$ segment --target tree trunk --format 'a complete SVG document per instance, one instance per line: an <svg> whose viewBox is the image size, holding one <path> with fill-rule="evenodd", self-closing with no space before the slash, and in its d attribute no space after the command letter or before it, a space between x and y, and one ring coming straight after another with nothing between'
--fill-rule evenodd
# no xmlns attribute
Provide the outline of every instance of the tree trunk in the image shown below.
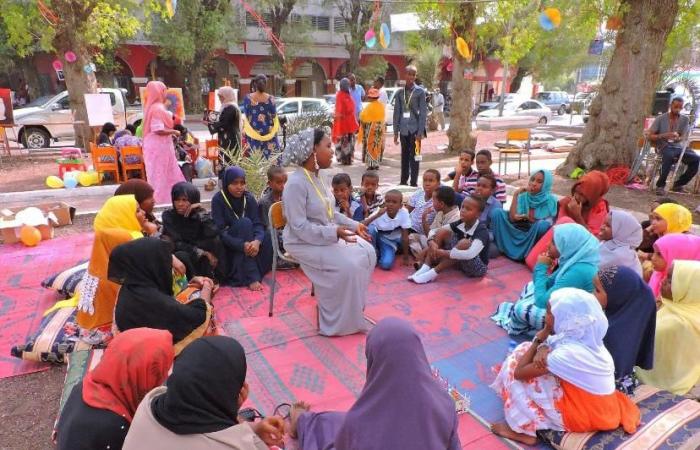
<svg viewBox="0 0 700 450"><path fill-rule="evenodd" d="M672 28L679 8L678 0L624 0L619 8L625 12L622 27L617 36L615 49L597 96L589 107L590 117L581 139L562 165L557 170L560 175L567 175L577 167L587 169L604 169L617 163L630 166L635 156L638 141L641 136L645 117L650 111L653 92L657 84L660 72L660 62L668 35Z"/></svg>
<svg viewBox="0 0 700 450"><path fill-rule="evenodd" d="M74 123L75 137L75 146L82 145L87 152L89 148L88 144L93 138L93 132L89 125L85 103L84 94L97 92L97 83L94 71L87 74L83 68L92 62L89 53L82 42L76 42L80 40L70 32L57 33L54 44L57 54L63 65L66 86L69 96ZM64 55L69 50L76 54L77 60L72 63L66 61Z"/></svg>
<svg viewBox="0 0 700 450"><path fill-rule="evenodd" d="M515 76L512 80L510 86L509 93L517 93L521 86L523 79L530 73L527 69L522 67L518 67L517 72Z"/></svg>
<svg viewBox="0 0 700 450"><path fill-rule="evenodd" d="M448 153L457 153L465 148L474 150L476 145L476 138L472 133L472 112L473 104L471 79L464 78L464 69L470 65L457 51L453 46L452 96L452 103L450 111L450 124L447 134L449 142L448 147ZM460 5L452 25L455 32L460 36L469 35L475 24L475 9L474 2Z"/></svg>
<svg viewBox="0 0 700 450"><path fill-rule="evenodd" d="M19 58L19 65L23 74L24 81L27 83L28 87L30 100L34 100L42 95L38 75L34 61L34 56L31 55L24 58Z"/></svg>
<svg viewBox="0 0 700 450"><path fill-rule="evenodd" d="M195 63L188 72L187 83L187 106L186 111L193 113L200 114L204 109L202 98L202 74L204 69L202 64Z"/></svg>
<svg viewBox="0 0 700 450"><path fill-rule="evenodd" d="M360 55L362 48L355 43L351 45L347 46L346 47L349 53L349 59L347 62L348 71L346 74L342 74L342 76L346 76L351 73L355 73L359 67Z"/></svg>

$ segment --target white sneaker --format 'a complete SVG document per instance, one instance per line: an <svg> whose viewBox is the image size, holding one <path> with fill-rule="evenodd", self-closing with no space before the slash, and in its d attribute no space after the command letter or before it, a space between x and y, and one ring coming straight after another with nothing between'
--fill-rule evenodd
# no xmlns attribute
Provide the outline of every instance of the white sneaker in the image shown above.
<svg viewBox="0 0 700 450"><path fill-rule="evenodd" d="M425 284L430 282L434 280L438 277L438 273L433 269L431 269L426 272L421 273L415 276L413 279L417 284Z"/></svg>
<svg viewBox="0 0 700 450"><path fill-rule="evenodd" d="M430 270L432 268L426 264L423 264L416 272L411 275L407 277L407 279L413 281L416 276L426 272Z"/></svg>

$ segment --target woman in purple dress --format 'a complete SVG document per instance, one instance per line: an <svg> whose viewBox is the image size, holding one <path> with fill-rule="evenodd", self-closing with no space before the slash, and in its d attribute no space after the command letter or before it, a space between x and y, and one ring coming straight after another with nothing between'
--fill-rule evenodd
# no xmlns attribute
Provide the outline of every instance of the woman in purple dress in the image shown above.
<svg viewBox="0 0 700 450"><path fill-rule="evenodd" d="M445 390L441 388L433 376L419 335L409 323L399 318L391 317L380 321L368 335L366 342L367 372L366 383L359 397L347 413L337 412L308 413L308 405L303 402L296 403L292 410L290 435L298 437L299 450L321 450L325 449L344 450L358 449L367 450L408 449L455 450L462 449L458 435L458 420L454 402ZM397 429L397 421L402 423Z"/></svg>

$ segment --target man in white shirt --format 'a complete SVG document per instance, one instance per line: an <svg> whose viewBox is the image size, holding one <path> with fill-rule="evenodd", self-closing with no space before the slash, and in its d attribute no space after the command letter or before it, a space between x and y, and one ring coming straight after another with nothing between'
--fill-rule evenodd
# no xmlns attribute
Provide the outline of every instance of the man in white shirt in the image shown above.
<svg viewBox="0 0 700 450"><path fill-rule="evenodd" d="M387 105L388 101L388 96L386 91L384 88L385 79L381 76L378 76L375 80L373 84L373 87L379 91L380 95L378 99L379 102L385 105Z"/></svg>
<svg viewBox="0 0 700 450"><path fill-rule="evenodd" d="M431 104L433 108L433 117L437 122L441 130L445 130L444 108L445 100L443 95L438 88L437 90L436 88L432 97Z"/></svg>

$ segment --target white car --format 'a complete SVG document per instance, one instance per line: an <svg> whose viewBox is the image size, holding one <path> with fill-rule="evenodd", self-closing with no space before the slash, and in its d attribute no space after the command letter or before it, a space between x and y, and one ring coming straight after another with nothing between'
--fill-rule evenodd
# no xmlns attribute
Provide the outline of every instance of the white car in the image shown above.
<svg viewBox="0 0 700 450"><path fill-rule="evenodd" d="M538 101L529 99L504 103L503 115L499 117L499 112L498 108L491 109L478 113L476 117L476 124L478 129L485 130L525 127L548 124L552 117L552 113L551 109Z"/></svg>
<svg viewBox="0 0 700 450"><path fill-rule="evenodd" d="M323 113L333 114L333 108L325 99L321 98L299 97L290 97L288 98L284 98L276 99L276 110L278 115L285 117L289 120L293 120L302 114Z"/></svg>

